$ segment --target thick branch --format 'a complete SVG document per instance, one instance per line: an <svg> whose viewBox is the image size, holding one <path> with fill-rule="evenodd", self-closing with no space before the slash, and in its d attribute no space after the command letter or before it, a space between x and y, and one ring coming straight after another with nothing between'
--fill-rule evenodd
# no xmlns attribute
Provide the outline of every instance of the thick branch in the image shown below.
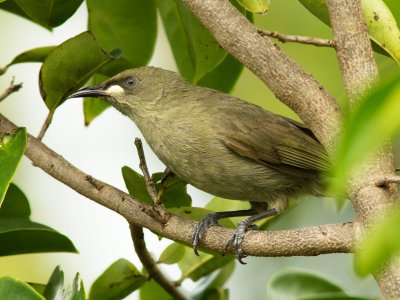
<svg viewBox="0 0 400 300"><path fill-rule="evenodd" d="M261 36L256 28L226 0L182 0L213 35L221 46L259 77L271 90L277 98L294 110L314 133L330 153L334 152L335 142L341 127L341 112L335 101L321 85L309 74L284 53L270 40Z"/></svg>
<svg viewBox="0 0 400 300"><path fill-rule="evenodd" d="M327 0L330 17L330 21L333 31L338 60L343 77L344 84L349 100L353 103L361 98L363 94L371 89L378 82L378 70L374 59L371 45L361 6L360 0Z"/></svg>
<svg viewBox="0 0 400 300"><path fill-rule="evenodd" d="M65 184L86 197L122 215L131 224L147 228L159 235L191 246L192 235L196 222L172 215L163 224L152 217L154 212L151 206L142 203L121 191L84 173L72 165L37 139L29 135L27 148L25 155L37 166L59 181ZM344 223L289 230L264 232L252 231L247 233L243 246L245 255L258 256L311 256L328 253L347 253L353 250L353 243L354 227L353 223ZM233 230L220 227L211 227L206 233L201 245L207 249L212 250L224 254L225 242L232 234ZM17 127L0 114L0 132L9 132ZM233 249L228 249L231 254Z"/></svg>
<svg viewBox="0 0 400 300"><path fill-rule="evenodd" d="M327 2L334 36L339 64L342 72L346 91L352 107L356 106L361 97L373 87L378 80L378 73L376 64L374 60L371 46L361 6L360 0L328 0ZM372 183L374 178L393 178L394 168L393 156L389 142L370 157L370 161L365 163L353 177L349 189L349 194L358 217L361 222L363 232L369 227L370 222L385 216L385 212L389 210L396 198L396 187L392 184L378 185ZM400 269L398 264L390 263L384 267L380 273L375 275L383 294L390 299L400 299Z"/></svg>
<svg viewBox="0 0 400 300"><path fill-rule="evenodd" d="M131 235L133 242L135 250L138 256L144 267L147 271L150 277L156 281L159 285L163 287L165 291L169 293L174 299L181 300L189 300L170 280L166 277L164 275L158 267L148 251L145 244L143 228L132 224L130 224Z"/></svg>

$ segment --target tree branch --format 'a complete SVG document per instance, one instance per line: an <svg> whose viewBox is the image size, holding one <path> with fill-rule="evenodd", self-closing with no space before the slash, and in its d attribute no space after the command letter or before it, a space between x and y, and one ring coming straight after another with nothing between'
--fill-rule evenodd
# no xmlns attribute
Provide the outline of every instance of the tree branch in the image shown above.
<svg viewBox="0 0 400 300"><path fill-rule="evenodd" d="M10 83L9 87L0 95L0 102L7 98L7 97L13 93L18 91L22 86L22 83L14 84L14 77Z"/></svg>
<svg viewBox="0 0 400 300"><path fill-rule="evenodd" d="M164 223L152 217L154 213L153 207L140 202L120 190L90 176L76 168L33 136L28 135L28 143L25 155L37 166L53 177L91 200L116 212L122 216L131 224L149 229L159 235L191 246L192 235L196 224L193 220L185 219L175 215L167 213L169 217ZM263 232L259 231L249 231L243 243L244 255L259 256L312 256L329 253L347 253L352 251L354 247L353 239L355 227L353 223L344 223L289 230ZM234 230L220 227L211 227L206 233L202 242L203 248L224 254L225 242L232 234ZM17 127L0 114L0 132L10 132ZM231 254L233 249L228 249Z"/></svg>
<svg viewBox="0 0 400 300"><path fill-rule="evenodd" d="M327 0L331 24L333 30L339 64L342 73L345 87L351 107L355 107L363 95L375 86L378 80L378 71L374 58L361 6L360 0ZM361 224L361 228L364 232L370 225L371 221L384 217L386 212L391 208L396 198L396 185L387 183L383 185L374 184L372 179L377 178L392 179L395 172L393 158L390 143L388 143L371 156L369 161L363 164L359 171L353 175L348 192ZM398 264L389 263L375 276L383 294L390 299L400 299L400 269Z"/></svg>
<svg viewBox="0 0 400 300"><path fill-rule="evenodd" d="M285 35L276 31L270 31L266 30L258 29L258 33L262 36L268 36L270 37L277 38L280 42L284 43L289 42L293 42L311 45L322 47L335 47L335 45L334 41L327 39L318 38L303 36Z"/></svg>
<svg viewBox="0 0 400 300"><path fill-rule="evenodd" d="M144 267L147 271L150 277L156 281L159 285L175 299L180 300L189 300L174 284L166 277L164 275L158 267L148 251L145 244L143 228L132 224L130 224L130 229L135 251L137 254Z"/></svg>
<svg viewBox="0 0 400 300"><path fill-rule="evenodd" d="M342 118L340 109L336 102L320 84L289 57L284 53L270 40L261 36L256 28L226 0L182 0L186 5L197 17L216 39L221 46L254 73L269 87L276 97L296 112L322 143L330 154L334 153L337 138L341 128Z"/></svg>
<svg viewBox="0 0 400 300"><path fill-rule="evenodd" d="M136 146L139 158L140 164L139 166L142 171L145 180L146 188L155 205L157 205L161 204L159 195L157 193L155 185L149 173L145 157L141 140L137 137L135 140L135 146Z"/></svg>

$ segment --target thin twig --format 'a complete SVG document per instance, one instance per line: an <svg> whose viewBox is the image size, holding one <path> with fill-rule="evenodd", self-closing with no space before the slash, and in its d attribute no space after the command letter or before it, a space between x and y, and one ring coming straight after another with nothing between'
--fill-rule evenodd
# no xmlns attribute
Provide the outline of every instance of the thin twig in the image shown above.
<svg viewBox="0 0 400 300"><path fill-rule="evenodd" d="M400 176L392 175L391 176L387 176L379 178L378 178L373 182L375 186L380 187L386 186L388 184L393 183L400 184Z"/></svg>
<svg viewBox="0 0 400 300"><path fill-rule="evenodd" d="M145 244L143 228L135 225L131 223L130 226L131 235L133 242L135 250L143 266L147 271L150 277L156 281L161 287L175 299L182 300L189 300L177 287L174 283L167 278L158 267L156 263L148 251Z"/></svg>
<svg viewBox="0 0 400 300"><path fill-rule="evenodd" d="M270 31L259 29L258 28L258 33L262 36L268 36L270 37L277 38L280 42L284 43L289 42L295 42L299 43L312 45L322 47L335 47L335 42L332 40L319 38L303 36L287 35L274 31Z"/></svg>
<svg viewBox="0 0 400 300"><path fill-rule="evenodd" d="M54 115L54 111L49 111L48 115L47 116L37 137L37 139L42 140L44 136L52 121L53 115Z"/></svg>
<svg viewBox="0 0 400 300"><path fill-rule="evenodd" d="M137 138L135 140L135 146L136 146L140 162L139 166L142 171L145 181L147 190L153 201L155 205L157 205L161 204L160 197L159 197L154 183L150 175L148 170L144 153L142 144L141 139Z"/></svg>
<svg viewBox="0 0 400 300"><path fill-rule="evenodd" d="M13 78L10 83L9 87L0 95L0 102L7 98L7 97L13 93L18 91L22 86L23 85L22 82L17 84L14 84L14 78Z"/></svg>

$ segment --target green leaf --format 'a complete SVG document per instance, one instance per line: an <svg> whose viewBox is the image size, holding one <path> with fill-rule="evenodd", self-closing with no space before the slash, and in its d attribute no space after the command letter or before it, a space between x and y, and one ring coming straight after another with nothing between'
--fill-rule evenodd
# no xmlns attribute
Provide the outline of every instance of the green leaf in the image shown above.
<svg viewBox="0 0 400 300"><path fill-rule="evenodd" d="M371 40L375 42L376 47L373 48L378 52L383 52L389 55L400 65L400 31L395 18L383 0L362 0L361 2L365 17L365 22L366 22ZM326 0L299 0L302 5L318 18L329 26L330 26L329 15L326 4ZM380 49L376 49L377 46Z"/></svg>
<svg viewBox="0 0 400 300"><path fill-rule="evenodd" d="M47 300L54 299L54 300L62 298L64 281L64 274L59 265L54 270L44 290L43 295Z"/></svg>
<svg viewBox="0 0 400 300"><path fill-rule="evenodd" d="M63 0L43 0L39 1L23 0L15 0L15 1L24 13L34 22L46 28L51 28L56 27L62 24L74 14L83 1L84 0L71 0L67 1Z"/></svg>
<svg viewBox="0 0 400 300"><path fill-rule="evenodd" d="M43 62L50 52L56 48L56 46L47 46L43 47L40 47L28 50L18 55L8 64L4 67L0 69L0 75L4 74L11 65L22 63L33 62Z"/></svg>
<svg viewBox="0 0 400 300"><path fill-rule="evenodd" d="M11 183L8 189L1 207L0 210L0 219L5 218L23 218L28 219L31 213L30 206L28 200L24 194L15 184Z"/></svg>
<svg viewBox="0 0 400 300"><path fill-rule="evenodd" d="M14 176L21 159L26 149L27 137L26 129L20 128L12 133L6 134L0 137L0 208L2 203L9 185L11 182Z"/></svg>
<svg viewBox="0 0 400 300"><path fill-rule="evenodd" d="M183 181L178 177L174 174L167 177L161 186L161 178L164 173L152 173L152 178L156 185L156 188L158 192L162 189L164 190L161 194L161 200L166 208L191 206L192 200L190 196L187 192L187 183Z"/></svg>
<svg viewBox="0 0 400 300"><path fill-rule="evenodd" d="M46 285L44 284L39 283L35 283L29 282L28 284L37 292L41 295L43 295L44 291L46 287Z"/></svg>
<svg viewBox="0 0 400 300"><path fill-rule="evenodd" d="M33 222L28 219L23 219L5 218L0 220L0 256L20 254L46 252L71 252L76 253L77 251L71 241L67 237L44 225Z"/></svg>
<svg viewBox="0 0 400 300"><path fill-rule="evenodd" d="M234 261L234 255L224 255L218 254L214 255L199 251L200 256L195 255L193 249L185 246L185 253L182 259L177 263L181 271L181 278L177 281L182 283L185 279L189 278L194 281L196 281L203 277L208 275L226 265L232 261Z"/></svg>
<svg viewBox="0 0 400 300"><path fill-rule="evenodd" d="M119 259L107 268L95 281L92 286L88 297L93 300L98 299L106 300L117 299L121 299L127 296L140 287L147 281L147 277L138 271L138 269L130 262L124 259Z"/></svg>
<svg viewBox="0 0 400 300"><path fill-rule="evenodd" d="M161 254L159 258L158 263L169 264L169 265L177 263L183 256L185 252L185 246L179 243L175 242L174 242L168 246Z"/></svg>
<svg viewBox="0 0 400 300"><path fill-rule="evenodd" d="M332 190L336 193L342 192L344 188L342 185L347 182L348 177L357 165L365 159L369 153L378 147L385 140L400 130L400 120L399 116L400 110L400 101L397 100L400 98L400 76L399 76L387 83L382 84L366 96L352 115L348 118L339 148L337 152L337 159L335 165L335 180L332 185Z"/></svg>
<svg viewBox="0 0 400 300"><path fill-rule="evenodd" d="M156 23L156 8L153 0L141 1L143 0L121 0L116 3L112 1L94 0L87 0L89 15L89 29L94 35L102 47L108 51L118 48L122 50L122 56L131 63L136 66L142 66L147 64L152 55L156 39L157 24Z"/></svg>
<svg viewBox="0 0 400 300"><path fill-rule="evenodd" d="M190 299L208 299L206 295L210 295L210 291L220 290L231 276L234 270L235 266L235 261L233 260L221 268L216 272L214 272L207 276L205 276L198 281L198 283L194 289L190 291Z"/></svg>
<svg viewBox="0 0 400 300"><path fill-rule="evenodd" d="M224 59L218 66L208 73L197 82L198 85L215 89L226 93L230 92L233 87L238 79L240 75L243 68L243 65L235 59L235 58L228 54Z"/></svg>
<svg viewBox="0 0 400 300"><path fill-rule="evenodd" d="M15 1L16 0L7 0L3 2L0 2L0 9L7 11L16 15L24 18L28 20L31 20L29 16L21 9Z"/></svg>
<svg viewBox="0 0 400 300"><path fill-rule="evenodd" d="M264 14L268 11L270 3L270 0L237 0L239 4L247 10L253 13Z"/></svg>
<svg viewBox="0 0 400 300"><path fill-rule="evenodd" d="M72 284L69 286L67 288L63 293L63 295L62 299L65 300L86 300L86 295L83 283L81 279L80 278L79 273L77 273ZM54 299L57 300L59 299Z"/></svg>
<svg viewBox="0 0 400 300"><path fill-rule="evenodd" d="M308 299L314 297L320 297L321 300L324 295L334 296L338 299L346 295L339 286L327 279L319 275L315 272L303 271L305 270L290 268L277 272L270 277L266 289L266 300L291 300Z"/></svg>
<svg viewBox="0 0 400 300"><path fill-rule="evenodd" d="M100 99L89 97L85 97L83 102L84 118L85 126L87 126L98 116L111 105L107 102L105 101ZM108 77L98 74L94 74L91 80L89 81L88 85L95 85L100 83L104 81Z"/></svg>
<svg viewBox="0 0 400 300"><path fill-rule="evenodd" d="M206 215L214 212L215 211L206 208L196 207L169 207L168 211L184 218L188 218L192 220L199 221L200 221L205 218ZM219 223L223 226L229 228L236 228L233 222L228 218L224 219L219 220Z"/></svg>
<svg viewBox="0 0 400 300"><path fill-rule="evenodd" d="M400 208L398 205L397 208L390 211L381 221L374 225L369 233L362 240L357 247L357 250L355 258L355 265L358 275L365 276L372 272L376 271L393 256L400 252Z"/></svg>
<svg viewBox="0 0 400 300"><path fill-rule="evenodd" d="M124 181L130 195L139 200L152 206L153 202L149 194L148 194L144 178L143 176L127 166L122 167L122 173Z"/></svg>
<svg viewBox="0 0 400 300"><path fill-rule="evenodd" d="M212 35L208 31L188 9L183 4L180 0L156 0L157 6L160 12L163 22L172 50L179 71L185 78L191 82L196 83L205 75L214 69L223 61L227 54L219 45ZM241 11L244 12L243 8Z"/></svg>
<svg viewBox="0 0 400 300"><path fill-rule="evenodd" d="M97 43L92 34L88 32L84 32L66 41L54 49L45 59L41 69L39 79L41 95L50 111L53 112L62 102L67 96L85 83L93 74L98 69L105 64L113 59L113 57L104 52Z"/></svg>
<svg viewBox="0 0 400 300"><path fill-rule="evenodd" d="M23 282L13 278L7 276L0 278L0 299L4 299L37 300L45 300L45 298L38 293L34 288Z"/></svg>
<svg viewBox="0 0 400 300"><path fill-rule="evenodd" d="M173 297L168 294L158 283L153 280L149 280L151 281L148 281L140 288L139 293L139 299L142 300L156 300L154 299L161 300L173 300Z"/></svg>
<svg viewBox="0 0 400 300"><path fill-rule="evenodd" d="M197 298L195 298L193 299L200 300L229 300L229 291L228 289L220 288L213 288L215 289L207 290Z"/></svg>

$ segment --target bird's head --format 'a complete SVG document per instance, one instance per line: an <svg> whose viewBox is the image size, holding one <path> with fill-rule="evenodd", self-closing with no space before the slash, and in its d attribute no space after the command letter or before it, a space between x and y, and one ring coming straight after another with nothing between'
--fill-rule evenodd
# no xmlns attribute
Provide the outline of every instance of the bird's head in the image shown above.
<svg viewBox="0 0 400 300"><path fill-rule="evenodd" d="M68 99L72 98L87 97L95 97L100 98L108 102L124 114L131 116L137 112L140 114L142 110L154 109L157 103L166 101L170 97L165 97L171 87L173 89L187 84L179 75L173 72L153 67L140 67L142 68L131 69L124 71L105 81L98 85L90 86L82 88L69 96Z"/></svg>

